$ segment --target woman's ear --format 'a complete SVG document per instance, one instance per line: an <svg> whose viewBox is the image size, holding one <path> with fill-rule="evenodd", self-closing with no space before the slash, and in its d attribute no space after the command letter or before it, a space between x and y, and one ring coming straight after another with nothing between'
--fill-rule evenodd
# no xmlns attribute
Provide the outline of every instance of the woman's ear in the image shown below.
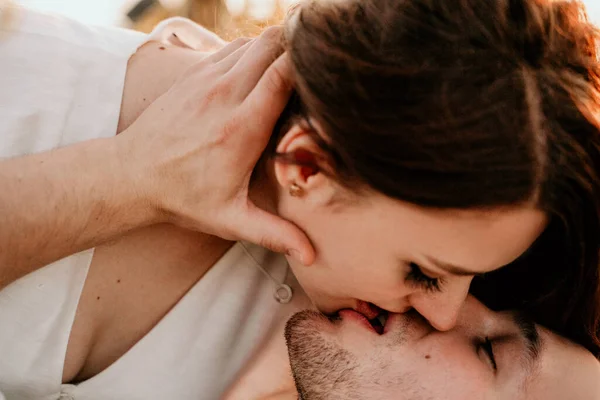
<svg viewBox="0 0 600 400"><path fill-rule="evenodd" d="M277 146L274 167L275 176L279 185L293 197L310 196L315 199L322 198L329 198L332 193L330 178L322 172L327 168L328 157L316 141L313 130L308 130L300 124L294 124L282 138Z"/></svg>

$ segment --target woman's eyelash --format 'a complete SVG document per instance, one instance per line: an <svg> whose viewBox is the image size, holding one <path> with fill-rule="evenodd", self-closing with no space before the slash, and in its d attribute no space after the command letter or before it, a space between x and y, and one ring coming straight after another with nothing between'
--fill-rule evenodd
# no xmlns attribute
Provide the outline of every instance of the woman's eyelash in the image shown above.
<svg viewBox="0 0 600 400"><path fill-rule="evenodd" d="M484 341L481 343L480 347L485 351L488 356L494 370L495 371L499 370L498 369L497 363L494 354L492 341L487 336Z"/></svg>
<svg viewBox="0 0 600 400"><path fill-rule="evenodd" d="M409 265L409 272L406 279L411 282L421 287L429 292L439 292L442 290L443 282L441 278L432 278L424 274L419 266L415 263L411 262Z"/></svg>

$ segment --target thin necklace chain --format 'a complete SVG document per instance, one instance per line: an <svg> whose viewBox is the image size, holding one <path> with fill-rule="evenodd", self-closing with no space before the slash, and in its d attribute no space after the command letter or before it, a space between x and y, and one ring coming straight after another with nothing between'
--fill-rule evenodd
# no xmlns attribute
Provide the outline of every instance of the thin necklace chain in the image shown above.
<svg viewBox="0 0 600 400"><path fill-rule="evenodd" d="M245 253L252 261L257 268L270 280L274 283L275 289L273 294L276 301L282 304L287 304L292 300L293 294L292 288L288 285L283 282L278 282L274 277L269 274L266 270L256 259L247 248L243 242L239 242L242 248Z"/></svg>

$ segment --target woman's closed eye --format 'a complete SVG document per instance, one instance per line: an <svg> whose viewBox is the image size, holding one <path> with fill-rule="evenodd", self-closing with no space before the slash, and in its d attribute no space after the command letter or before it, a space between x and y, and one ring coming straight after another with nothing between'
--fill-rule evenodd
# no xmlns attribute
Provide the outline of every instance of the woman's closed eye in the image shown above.
<svg viewBox="0 0 600 400"><path fill-rule="evenodd" d="M433 278L428 276L424 273L419 265L413 262L408 263L409 271L405 279L412 284L421 288L429 292L439 292L442 290L443 282L443 278Z"/></svg>

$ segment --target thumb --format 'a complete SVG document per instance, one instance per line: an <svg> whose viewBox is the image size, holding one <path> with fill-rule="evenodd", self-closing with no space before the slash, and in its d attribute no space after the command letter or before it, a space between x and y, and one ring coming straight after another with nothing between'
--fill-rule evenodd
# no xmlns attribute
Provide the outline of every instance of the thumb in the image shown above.
<svg viewBox="0 0 600 400"><path fill-rule="evenodd" d="M269 249L275 252L285 253L298 259L305 265L311 265L314 261L315 255L315 251L308 238L302 230L292 223L280 217L263 210L250 203L246 211L236 218L235 232L240 239L248 241Z"/></svg>

